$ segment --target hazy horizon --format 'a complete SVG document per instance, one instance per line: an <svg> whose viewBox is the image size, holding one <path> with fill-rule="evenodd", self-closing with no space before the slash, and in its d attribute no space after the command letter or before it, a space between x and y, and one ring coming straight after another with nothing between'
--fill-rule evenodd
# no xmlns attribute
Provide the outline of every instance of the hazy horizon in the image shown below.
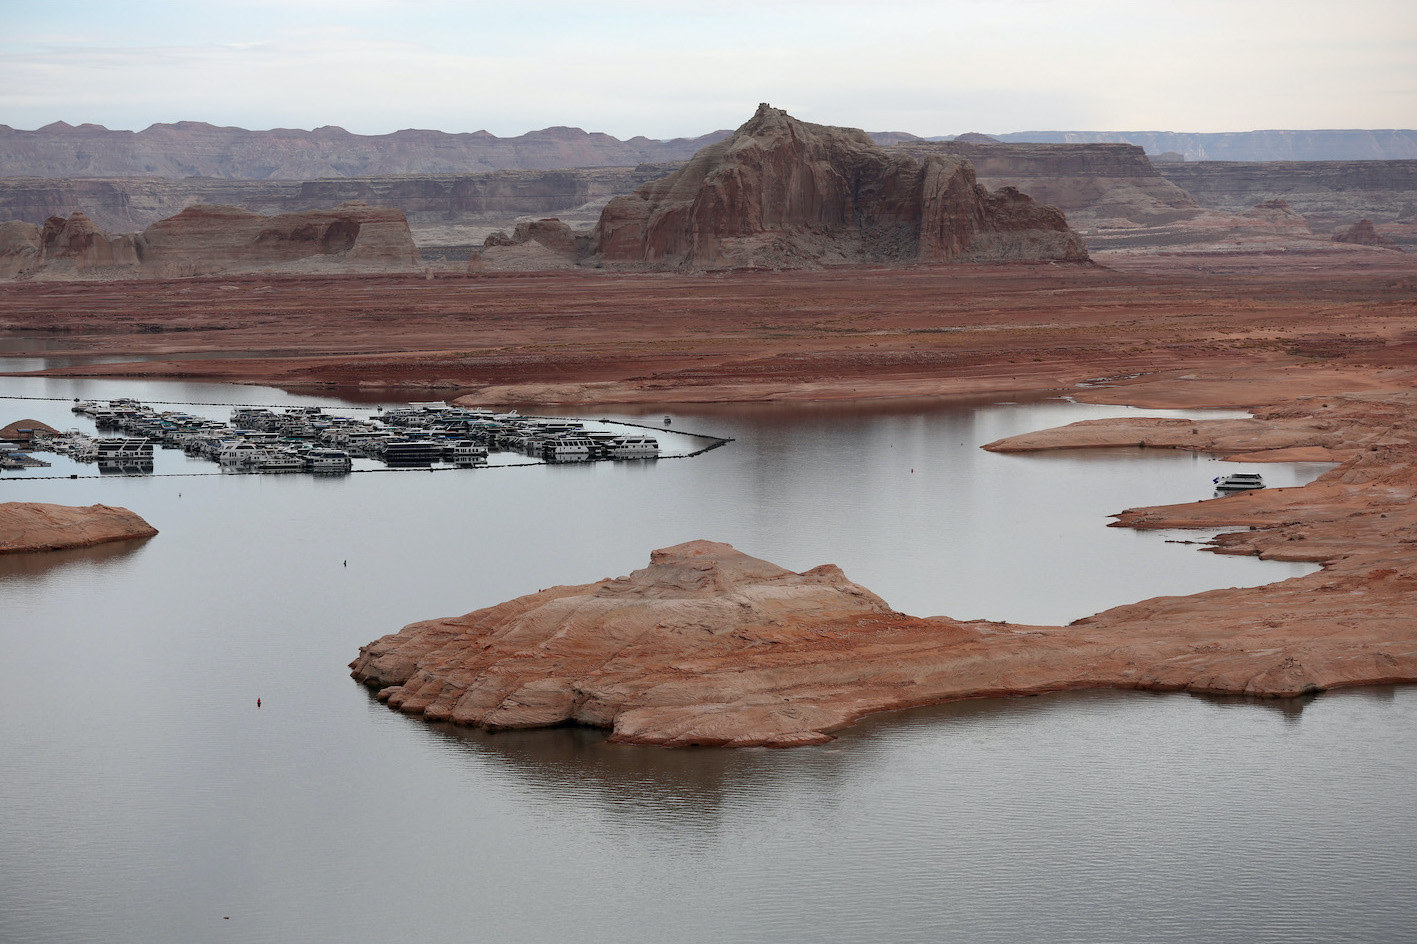
<svg viewBox="0 0 1417 944"><path fill-rule="evenodd" d="M835 0L724 0L708 9L625 0L606 0L592 7L551 0L510 4L429 0L214 0L197 5L160 0L136 6L81 0L10 6L0 45L0 123L29 130L60 120L130 131L185 119L256 130L337 126L364 136L411 128L514 136L549 127L577 127L623 138L673 139L739 126L765 100L806 121L933 137L978 132L1163 129L1199 133L1263 130L1384 130L1409 128L1417 111L1417 6L1404 0L1351 0L1339 16L1318 0L1183 0L1147 6L1104 0L1061 5L1035 0L893 0L868 9Z"/></svg>
<svg viewBox="0 0 1417 944"><path fill-rule="evenodd" d="M451 135L489 133L486 129L474 129L470 131L452 131L440 128L400 128L386 132L362 133L331 123L307 127L275 126L264 128L252 128L235 125L222 125L199 118L183 118L168 122L156 122L141 128L118 128L95 122L75 122L59 118L42 125L25 128L0 122L0 126L21 132L35 132L56 124L66 125L72 128L94 125L113 131L143 132L153 127L183 124L204 124L212 127L258 133L281 131L292 131L308 133L330 128L361 136L382 136L406 132L431 132ZM1318 133L1367 133L1396 132L1417 133L1417 122L1411 127L1373 128L1259 128L1221 132L1208 132L1185 129L1143 128L1113 129L1087 128L1025 128L981 133L997 135L1038 134L1168 134L1189 135L1193 134ZM638 137L661 141L680 139L691 140L714 134L733 131L732 126L666 138L657 138L641 133L615 136L621 140L629 140ZM593 134L609 134L596 128L562 124L529 129L496 137L505 139L562 128ZM865 128L868 134L905 133L924 138L950 138L972 132L967 130L942 134L926 134L902 128Z"/></svg>

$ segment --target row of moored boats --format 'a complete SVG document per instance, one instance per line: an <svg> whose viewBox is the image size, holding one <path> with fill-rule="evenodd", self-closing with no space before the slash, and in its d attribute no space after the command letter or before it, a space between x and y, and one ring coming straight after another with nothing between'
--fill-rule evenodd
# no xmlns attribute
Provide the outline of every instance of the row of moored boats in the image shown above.
<svg viewBox="0 0 1417 944"><path fill-rule="evenodd" d="M295 407L278 410L254 407L235 408L228 423L177 411L159 411L133 400L77 401L72 411L90 417L100 433L94 437L76 430L47 438L42 447L80 461L122 466L124 471L151 471L154 445L183 450L187 454L215 461L232 471L341 473L350 471L356 458L374 459L395 467L429 467L439 464L467 467L485 463L492 451L515 451L551 462L658 458L660 445L653 436L588 428L580 422L426 404L380 412L376 418L365 419L325 413L320 407Z"/></svg>

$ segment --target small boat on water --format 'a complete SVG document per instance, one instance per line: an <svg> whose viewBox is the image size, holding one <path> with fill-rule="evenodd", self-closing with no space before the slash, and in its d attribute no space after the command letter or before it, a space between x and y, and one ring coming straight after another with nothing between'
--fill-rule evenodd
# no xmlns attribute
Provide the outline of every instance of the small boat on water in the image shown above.
<svg viewBox="0 0 1417 944"><path fill-rule="evenodd" d="M1228 492L1261 489L1265 487L1262 477L1256 473L1233 473L1223 476L1217 477L1213 480L1217 491Z"/></svg>

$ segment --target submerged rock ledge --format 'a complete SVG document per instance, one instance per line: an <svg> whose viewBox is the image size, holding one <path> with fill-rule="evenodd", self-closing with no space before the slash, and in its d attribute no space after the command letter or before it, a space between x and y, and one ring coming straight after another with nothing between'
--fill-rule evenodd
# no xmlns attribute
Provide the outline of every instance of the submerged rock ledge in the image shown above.
<svg viewBox="0 0 1417 944"><path fill-rule="evenodd" d="M696 541L653 552L649 566L626 577L549 589L460 617L418 622L362 648L351 673L396 709L420 718L500 729L575 723L610 728L613 741L663 745L791 746L819 743L866 714L967 698L1100 687L1290 697L1336 687L1417 681L1417 449L1393 430L1417 428L1417 398L1400 395L1325 398L1325 402L1277 408L1260 421L1289 427L1306 414L1331 413L1291 435L1260 438L1269 449L1309 445L1348 459L1309 486L1122 513L1120 524L1136 527L1249 527L1217 539L1217 551L1323 563L1323 571L1270 585L1154 599L1116 608L1062 627L907 617L827 564L799 574L749 556L725 544ZM1183 447L1237 453L1258 445L1253 424L1229 427L1200 422L1172 431ZM1091 445L1115 445L1115 428L1094 425ZM1332 413L1371 418L1371 427L1333 421ZM1067 446L1089 445L1085 426L1067 435Z"/></svg>
<svg viewBox="0 0 1417 944"><path fill-rule="evenodd" d="M129 509L99 504L83 507L42 503L0 502L0 554L57 550L86 547L109 542L150 537L159 532Z"/></svg>

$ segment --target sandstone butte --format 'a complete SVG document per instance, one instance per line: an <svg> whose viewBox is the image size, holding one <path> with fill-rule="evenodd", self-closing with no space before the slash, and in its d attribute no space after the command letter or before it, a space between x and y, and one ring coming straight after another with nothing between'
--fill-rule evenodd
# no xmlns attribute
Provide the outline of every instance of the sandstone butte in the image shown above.
<svg viewBox="0 0 1417 944"><path fill-rule="evenodd" d="M777 268L871 262L922 262L1087 261L1081 238L1069 228L1063 214L1008 186L992 192L978 184L970 161L955 154L932 153L919 157L878 147L864 131L806 123L765 104L729 138L701 149L682 169L607 203L595 231L596 258L603 263L708 269L744 267Z"/></svg>
<svg viewBox="0 0 1417 944"><path fill-rule="evenodd" d="M159 532L129 509L99 504L83 507L42 503L0 502L0 554L46 551L86 547L111 542L151 537Z"/></svg>
<svg viewBox="0 0 1417 944"><path fill-rule="evenodd" d="M1249 421L1124 420L1091 422L989 444L996 451L1118 446L1196 449L1257 459L1324 458L1341 463L1306 487L1243 493L1191 504L1127 510L1116 524L1140 528L1244 528L1213 540L1216 552L1321 563L1322 571L1275 584L1140 601L1058 627L906 616L828 564L797 574L715 542L697 541L653 552L649 566L626 577L546 590L459 617L418 622L362 648L351 673L395 709L424 719L499 729L574 723L609 728L612 741L661 745L792 746L819 743L866 714L960 699L1090 688L1138 689L1288 698L1333 688L1417 681L1417 440L1417 393L1332 395L1271 408Z"/></svg>

